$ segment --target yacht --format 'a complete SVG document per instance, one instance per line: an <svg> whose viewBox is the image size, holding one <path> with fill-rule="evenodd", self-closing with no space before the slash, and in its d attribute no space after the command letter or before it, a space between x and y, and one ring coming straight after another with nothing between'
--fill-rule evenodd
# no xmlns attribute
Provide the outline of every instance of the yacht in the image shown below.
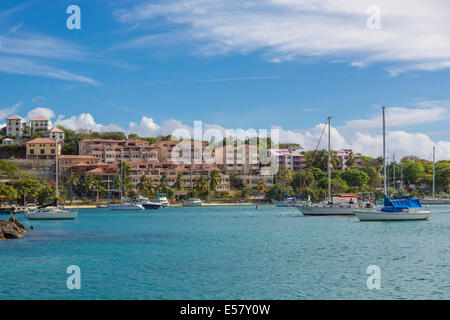
<svg viewBox="0 0 450 320"><path fill-rule="evenodd" d="M162 208L162 204L158 202L154 202L150 201L149 200L148 198L140 197L133 201L134 204L138 204L142 206L144 209L148 210L152 209L153 210L157 209Z"/></svg>
<svg viewBox="0 0 450 320"><path fill-rule="evenodd" d="M32 220L69 220L77 218L78 210L68 210L60 208L58 202L59 191L58 188L58 179L59 181L58 173L59 169L58 165L58 144L56 141L57 148L55 158L56 165L55 166L55 179L56 183L55 187L55 200L53 204L54 205L41 207L34 209L30 210L26 210L24 213L25 218Z"/></svg>
<svg viewBox="0 0 450 320"><path fill-rule="evenodd" d="M188 201L184 202L183 201L183 206L188 207L194 207L203 206L203 204L202 200L193 198L190 198Z"/></svg>
<svg viewBox="0 0 450 320"><path fill-rule="evenodd" d="M163 208L167 208L169 206L169 202L167 198L164 194L157 194L156 198L156 202L160 203Z"/></svg>
<svg viewBox="0 0 450 320"><path fill-rule="evenodd" d="M427 220L431 212L429 208L424 208L421 204L419 200L411 197L400 199L389 199L387 196L387 186L386 163L385 125L385 107L383 107L383 118L383 157L384 179L384 206L381 208L366 208L354 210L354 213L360 221L398 221L421 220Z"/></svg>

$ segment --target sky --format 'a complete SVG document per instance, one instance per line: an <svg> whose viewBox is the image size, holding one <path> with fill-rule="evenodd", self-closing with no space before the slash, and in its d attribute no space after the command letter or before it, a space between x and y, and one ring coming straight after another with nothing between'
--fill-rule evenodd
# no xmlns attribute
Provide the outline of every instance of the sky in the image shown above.
<svg viewBox="0 0 450 320"><path fill-rule="evenodd" d="M382 152L381 106L387 106L387 141L388 157L414 155L431 160L432 146L436 147L436 159L450 159L450 21L447 16L450 8L448 0L423 1L419 0L260 0L256 1L214 0L153 1L127 0L52 1L48 0L1 0L0 5L0 123L14 113L28 119L36 115L46 115L55 123L71 129L116 130L147 136L165 135L183 127L191 131L195 121L202 121L204 128L231 129L279 129L280 142L300 143L305 149L314 149L327 116L332 116L332 148L348 148L372 156L380 156ZM69 29L66 22L73 12L66 12L70 4L80 7L80 29Z"/></svg>

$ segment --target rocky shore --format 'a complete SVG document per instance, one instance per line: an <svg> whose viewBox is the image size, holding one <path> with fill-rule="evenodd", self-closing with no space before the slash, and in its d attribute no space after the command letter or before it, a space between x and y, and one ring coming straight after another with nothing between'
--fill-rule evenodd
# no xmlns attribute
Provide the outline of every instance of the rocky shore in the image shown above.
<svg viewBox="0 0 450 320"><path fill-rule="evenodd" d="M21 239L27 232L27 231L23 224L20 223L17 218L13 217L12 217L8 220L10 221L4 220L0 220L0 241L10 239Z"/></svg>

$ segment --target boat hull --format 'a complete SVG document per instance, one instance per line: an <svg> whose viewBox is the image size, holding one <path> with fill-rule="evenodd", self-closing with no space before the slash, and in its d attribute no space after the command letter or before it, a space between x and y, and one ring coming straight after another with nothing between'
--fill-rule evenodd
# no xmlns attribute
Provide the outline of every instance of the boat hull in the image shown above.
<svg viewBox="0 0 450 320"><path fill-rule="evenodd" d="M424 205L450 205L450 199L423 199L419 201L421 202L420 203Z"/></svg>
<svg viewBox="0 0 450 320"><path fill-rule="evenodd" d="M133 211L144 210L144 207L141 205L109 205L108 208L109 210L116 211Z"/></svg>
<svg viewBox="0 0 450 320"><path fill-rule="evenodd" d="M55 212L26 212L24 215L27 219L32 220L72 220L76 218L78 213L77 211L67 211L63 210L65 211Z"/></svg>
<svg viewBox="0 0 450 320"><path fill-rule="evenodd" d="M342 206L344 207L336 206L296 206L296 207L303 215L308 216L349 216L353 215L353 207L349 206Z"/></svg>
<svg viewBox="0 0 450 320"><path fill-rule="evenodd" d="M162 204L158 203L144 203L141 205L145 208L143 209L150 210L154 210L159 209L163 207Z"/></svg>
<svg viewBox="0 0 450 320"><path fill-rule="evenodd" d="M203 203L199 202L201 203L183 203L182 207L183 206L186 207L199 207L203 206Z"/></svg>
<svg viewBox="0 0 450 320"><path fill-rule="evenodd" d="M360 221L406 221L423 220L427 220L429 216L430 212L429 210L417 210L413 212L385 212L378 210L363 210L354 210L354 214L358 217Z"/></svg>

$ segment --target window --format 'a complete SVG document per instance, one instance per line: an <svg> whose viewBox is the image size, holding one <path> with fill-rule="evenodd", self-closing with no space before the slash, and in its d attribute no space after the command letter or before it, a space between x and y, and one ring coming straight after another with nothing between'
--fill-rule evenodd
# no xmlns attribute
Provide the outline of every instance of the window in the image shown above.
<svg viewBox="0 0 450 320"><path fill-rule="evenodd" d="M40 154L45 154L45 149L40 149Z"/></svg>
<svg viewBox="0 0 450 320"><path fill-rule="evenodd" d="M30 149L30 154L34 154L34 149Z"/></svg>
<svg viewBox="0 0 450 320"><path fill-rule="evenodd" d="M55 149L51 149L51 154L55 154Z"/></svg>

